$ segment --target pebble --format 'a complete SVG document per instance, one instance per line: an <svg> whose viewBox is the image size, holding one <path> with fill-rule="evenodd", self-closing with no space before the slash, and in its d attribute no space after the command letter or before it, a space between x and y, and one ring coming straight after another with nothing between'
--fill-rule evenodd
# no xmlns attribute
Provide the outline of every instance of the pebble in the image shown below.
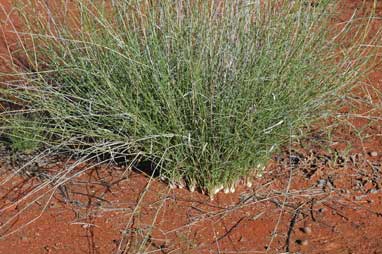
<svg viewBox="0 0 382 254"><path fill-rule="evenodd" d="M298 156L292 155L290 157L290 162L292 165L292 166L296 167L299 163L300 162L300 158Z"/></svg>
<svg viewBox="0 0 382 254"><path fill-rule="evenodd" d="M354 199L356 201L360 201L365 198L365 195L361 195L359 196L355 196Z"/></svg>
<svg viewBox="0 0 382 254"><path fill-rule="evenodd" d="M297 238L296 243L302 246L307 246L308 244L308 240L304 240L298 239Z"/></svg>
<svg viewBox="0 0 382 254"><path fill-rule="evenodd" d="M27 241L28 239L29 238L25 236L21 236L20 239L22 241Z"/></svg>
<svg viewBox="0 0 382 254"><path fill-rule="evenodd" d="M376 188L374 188L369 191L371 194L375 194L379 192Z"/></svg>
<svg viewBox="0 0 382 254"><path fill-rule="evenodd" d="M317 181L317 187L322 188L326 185L327 181L325 179L321 179Z"/></svg>
<svg viewBox="0 0 382 254"><path fill-rule="evenodd" d="M245 242L247 239L245 237L241 236L239 240L239 242Z"/></svg>
<svg viewBox="0 0 382 254"><path fill-rule="evenodd" d="M307 234L311 234L312 233L312 229L310 227L306 226L306 227L301 228L301 231Z"/></svg>
<svg viewBox="0 0 382 254"><path fill-rule="evenodd" d="M378 155L379 154L375 151L373 151L369 153L371 157L377 157Z"/></svg>

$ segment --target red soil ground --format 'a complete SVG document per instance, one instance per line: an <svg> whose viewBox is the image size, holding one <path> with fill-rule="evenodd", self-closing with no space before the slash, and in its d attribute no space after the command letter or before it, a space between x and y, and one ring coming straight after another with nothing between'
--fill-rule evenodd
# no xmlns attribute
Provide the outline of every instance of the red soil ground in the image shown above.
<svg viewBox="0 0 382 254"><path fill-rule="evenodd" d="M366 115L380 117L382 112L375 106L382 105L382 71L375 70L355 92L358 97L354 107L343 109L344 113L358 116L344 118L344 123L335 128L331 142L325 141L318 131L306 141L297 142L270 162L263 178L257 180L252 188L239 187L234 194L218 194L214 201L199 193L191 193L184 189L171 190L164 184L134 172L129 172L122 178L123 168L101 166L88 171L81 176L71 180L63 187L36 200L37 195L52 190L49 186L33 194L26 200L17 201L38 186L43 173L62 169L66 164L54 159L47 165L32 165L25 170L30 176L16 176L5 184L1 184L22 161L14 161L0 148L0 254L37 253L118 253L118 248L125 249L126 253L335 253L382 253L382 126L380 121L371 121ZM6 70L8 61L6 45L12 45L15 40L14 34L4 33L7 42L0 42L1 51L0 68ZM349 17L354 9L360 6L361 1L343 1L341 8L341 18ZM8 13L12 6L4 2L4 10ZM0 16L3 21L6 17L0 12ZM10 28L3 24L2 30Z"/></svg>

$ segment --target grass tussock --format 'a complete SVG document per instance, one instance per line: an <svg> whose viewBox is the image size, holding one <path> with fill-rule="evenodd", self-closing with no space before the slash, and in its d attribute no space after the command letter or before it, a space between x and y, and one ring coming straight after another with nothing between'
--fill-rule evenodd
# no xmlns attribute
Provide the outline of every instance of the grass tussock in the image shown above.
<svg viewBox="0 0 382 254"><path fill-rule="evenodd" d="M18 110L1 113L1 133L13 140L17 149L38 145L83 156L106 155L111 160L126 158L133 162L143 161L153 163L156 172L173 184L188 185L190 189L198 187L213 194L224 187L232 187L242 177L252 177L259 173L271 155L287 142L292 132L300 135L303 128L328 113L342 95L366 73L375 56L371 48L363 46L365 42L369 45L381 38L378 30L371 42L369 36L372 17L360 19L353 18L339 25L333 25L332 16L335 12L335 1L323 0L311 5L307 1L195 0L127 1L117 0L107 4L103 1L77 0L71 2L63 1L54 5L41 1L25 3L18 11L24 22L24 29L17 31L22 51L14 53L21 55L27 64L17 74L21 81L9 84L1 90L2 100L9 102L10 97Z"/></svg>

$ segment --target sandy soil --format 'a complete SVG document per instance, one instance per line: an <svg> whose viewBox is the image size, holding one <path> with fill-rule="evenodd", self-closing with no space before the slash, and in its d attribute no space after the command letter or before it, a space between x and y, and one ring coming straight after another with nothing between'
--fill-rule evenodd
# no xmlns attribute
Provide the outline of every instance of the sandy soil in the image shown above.
<svg viewBox="0 0 382 254"><path fill-rule="evenodd" d="M40 185L40 180L70 164L58 158L52 158L48 161L38 161L23 170L23 174L0 186L0 254L33 253L116 253L119 247L126 249L126 253L322 253L382 253L382 148L382 124L376 121L372 122L362 117L367 114L382 115L372 106L382 102L377 91L382 92L382 71L375 70L355 92L360 100L355 106L343 108L342 113L360 115L343 121L348 123L335 128L331 142L325 141L318 128L312 137L294 144L270 162L263 178L256 180L252 188L240 187L234 194L218 194L214 201L199 193L191 193L184 189L170 189L164 184L136 172L124 172L125 168L100 166L68 182L65 186L53 190L49 185L37 191L35 187ZM3 146L0 150L0 183L30 157L21 155L11 156ZM16 38L14 34L2 32L6 39L0 42L0 69L5 71L9 62L8 49L14 50ZM346 19L362 1L343 1L340 17ZM32 193L29 199L16 202L27 193ZM4 2L4 10L9 12L11 5ZM2 30L9 30L9 25L2 24ZM0 18L4 20L4 15L0 12Z"/></svg>

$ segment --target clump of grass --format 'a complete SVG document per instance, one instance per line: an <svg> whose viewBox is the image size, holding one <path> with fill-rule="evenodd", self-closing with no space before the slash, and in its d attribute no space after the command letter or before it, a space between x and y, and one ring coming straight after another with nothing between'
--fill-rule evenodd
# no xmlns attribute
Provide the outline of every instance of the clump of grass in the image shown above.
<svg viewBox="0 0 382 254"><path fill-rule="evenodd" d="M22 72L24 80L23 89L3 89L2 93L15 97L25 112L39 112L39 127L44 135L44 145L84 156L108 154L112 160L121 157L151 162L159 174L173 184L188 185L192 191L196 186L212 194L226 187L226 191L234 191L236 182L243 177L250 178L259 173L272 154L288 141L291 132L295 133L329 111L344 91L361 78L374 55L370 49L362 47L370 29L368 19L364 22L349 21L339 28L330 24L335 8L332 1L319 1L317 5L307 4L303 1L291 1L193 0L129 1L117 0L105 5L105 1L76 0L69 4L65 1L54 6L39 2L27 5L19 12L25 19L26 31L18 31L28 65ZM3 131L12 131L10 119L2 127ZM346 46L340 43L346 37Z"/></svg>
<svg viewBox="0 0 382 254"><path fill-rule="evenodd" d="M7 135L10 148L15 152L21 152L29 154L37 150L41 147L44 138L42 132L43 129L39 127L40 123L39 122L25 117L21 115L16 114L5 120L7 121L6 125L8 130Z"/></svg>

